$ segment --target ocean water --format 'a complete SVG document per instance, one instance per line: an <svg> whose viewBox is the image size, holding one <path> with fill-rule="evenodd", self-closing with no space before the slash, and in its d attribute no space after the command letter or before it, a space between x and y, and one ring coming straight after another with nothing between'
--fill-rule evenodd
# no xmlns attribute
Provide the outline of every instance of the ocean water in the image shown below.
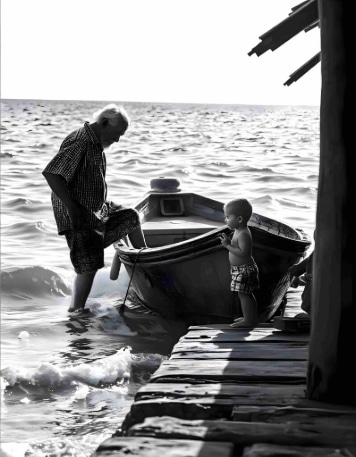
<svg viewBox="0 0 356 457"><path fill-rule="evenodd" d="M73 276L65 239L57 235L50 199L50 191L41 171L56 152L65 136L91 118L93 112L103 106L103 102L2 100L1 108L1 455L10 457L47 456L89 457L101 442L117 430L129 410L136 392L157 368L186 329L181 323L169 321L134 308L122 317L117 310L126 296L129 279L123 267L116 282L109 279L110 265L115 250L111 247L106 250L105 267L98 272L88 303L91 313L81 317L68 315ZM312 239L315 224L319 161L319 107L228 105L195 105L123 103L132 119L131 128L119 142L106 151L109 199L130 207L150 188L150 180L162 176L179 178L182 187L222 201L241 196L249 198L255 211L304 230ZM290 291L290 299L297 299L299 289Z"/></svg>

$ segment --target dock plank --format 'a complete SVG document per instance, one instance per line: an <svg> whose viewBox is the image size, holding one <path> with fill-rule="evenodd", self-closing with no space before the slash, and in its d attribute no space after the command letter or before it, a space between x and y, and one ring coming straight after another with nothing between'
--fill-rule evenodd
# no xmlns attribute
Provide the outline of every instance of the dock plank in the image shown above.
<svg viewBox="0 0 356 457"><path fill-rule="evenodd" d="M182 398L176 399L171 399L161 398L137 401L131 406L129 414L127 414L121 426L122 432L126 435L129 428L136 424L144 421L147 417L162 416L169 416L181 419L185 419L189 420L191 418L205 420L207 419L214 420L222 419L231 420L234 405L229 398L215 398L208 396L198 399L186 399Z"/></svg>
<svg viewBox="0 0 356 457"><path fill-rule="evenodd" d="M248 385L233 383L205 383L201 384L179 383L148 383L140 388L135 396L135 401L157 398L176 399L199 401L204 401L212 403L218 399L228 399L232 405L238 404L273 405L281 405L292 404L304 398L305 394L306 385L301 384L293 385L270 385L266 384Z"/></svg>
<svg viewBox="0 0 356 457"><path fill-rule="evenodd" d="M166 457L193 457L197 456L216 457L233 457L233 443L221 442L208 442L192 440L171 440L155 438L139 437L132 438L130 437L114 437L106 440L98 447L92 457L125 457L129 456L150 457L156 457L162 453Z"/></svg>
<svg viewBox="0 0 356 457"><path fill-rule="evenodd" d="M232 328L231 327L229 323L223 324L215 324L209 323L211 324L207 324L193 325L189 326L187 330L188 332L198 330L220 330L227 331L225 330L234 331L237 330ZM275 328L272 323L272 322L268 323L259 323L256 327L256 328L265 329L270 329L275 330Z"/></svg>
<svg viewBox="0 0 356 457"><path fill-rule="evenodd" d="M284 457L288 456L293 457L352 457L347 449L319 447L295 446L287 446L264 443L245 447L241 457Z"/></svg>
<svg viewBox="0 0 356 457"><path fill-rule="evenodd" d="M247 392L235 397L215 397L208 393L205 385L205 389L200 393L205 396L191 398L187 397L169 398L163 396L155 398L147 398L135 401L132 406L122 425L122 429L126 431L133 425L137 423L143 422L146 417L159 416L170 416L182 419L219 419L253 421L257 421L258 415L258 411L262 409L261 420L270 412L271 417L275 411L278 411L278 406L269 406L272 405L280 405L280 410L286 409L284 417L288 417L289 410L287 409L290 405L295 404L297 409L298 402L303 396L304 392L300 390L284 397L278 396L275 392L271 393L262 389L259 390L259 395L254 392ZM270 422L278 422L278 417L283 417L281 413L276 413L276 420L270 420ZM261 406L253 406L251 405L267 405L263 411ZM339 413L331 417L340 417ZM296 412L294 417L300 417Z"/></svg>
<svg viewBox="0 0 356 457"><path fill-rule="evenodd" d="M232 414L232 420L243 421L277 423L292 421L305 422L311 423L315 420L317 420L319 424L325 423L331 425L336 419L339 425L345 424L346 426L353 425L356 435L356 409L352 410L345 408L341 408L337 410L333 409L311 408L300 406L300 404L296 404L293 406L290 405L281 407L277 406L260 406L244 405L234 406Z"/></svg>
<svg viewBox="0 0 356 457"><path fill-rule="evenodd" d="M330 426L323 424L290 422L286 423L239 422L218 420L186 420L178 419L167 416L147 418L141 423L132 426L128 431L128 436L153 436L161 438L188 439L194 439L208 441L219 441L230 442L242 445L249 445L257 443L269 443L285 445L293 445L333 447L354 447L356 443L355 427L340 426L336 421Z"/></svg>
<svg viewBox="0 0 356 457"><path fill-rule="evenodd" d="M201 329L193 329L190 327L187 333L179 339L178 343L188 341L212 342L216 343L229 341L230 342L248 342L252 341L275 342L295 342L300 341L309 342L309 334L305 333L288 333L272 328L266 328L258 327L252 330L246 329L229 328L225 329L220 327Z"/></svg>
<svg viewBox="0 0 356 457"><path fill-rule="evenodd" d="M158 369L151 375L150 382L163 381L164 379L179 378L186 379L193 378L197 380L202 379L221 381L231 380L249 382L277 382L281 383L290 382L298 382L305 383L307 368L307 361L301 360L275 360L268 364L264 361L236 360L214 360L213 364L208 360L190 360L184 359L178 360L164 360Z"/></svg>
<svg viewBox="0 0 356 457"><path fill-rule="evenodd" d="M239 360L243 359L254 360L308 360L308 344L304 342L300 343L296 342L275 342L272 344L265 345L258 342L250 342L249 344L237 342L220 342L219 344L213 343L196 343L188 341L184 341L179 343L174 347L170 356L170 360L179 359L220 359Z"/></svg>

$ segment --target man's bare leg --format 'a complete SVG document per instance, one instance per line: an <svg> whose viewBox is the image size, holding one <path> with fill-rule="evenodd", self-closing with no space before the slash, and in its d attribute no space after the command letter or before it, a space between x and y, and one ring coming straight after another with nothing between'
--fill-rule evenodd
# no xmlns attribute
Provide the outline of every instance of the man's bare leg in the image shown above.
<svg viewBox="0 0 356 457"><path fill-rule="evenodd" d="M138 248L147 247L143 232L141 226L139 226L139 227L129 234L128 236L133 246L133 247Z"/></svg>
<svg viewBox="0 0 356 457"><path fill-rule="evenodd" d="M96 274L96 271L94 272L78 274L77 275L74 281L73 288L71 304L68 310L70 312L84 309L87 299L91 290L94 278Z"/></svg>

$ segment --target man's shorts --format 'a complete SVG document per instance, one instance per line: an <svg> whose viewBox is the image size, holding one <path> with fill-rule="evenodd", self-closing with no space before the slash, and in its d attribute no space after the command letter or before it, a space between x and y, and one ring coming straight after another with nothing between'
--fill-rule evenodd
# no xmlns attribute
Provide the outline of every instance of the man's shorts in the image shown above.
<svg viewBox="0 0 356 457"><path fill-rule="evenodd" d="M104 267L104 249L115 242L129 234L140 226L140 222L138 212L133 208L116 207L114 211L110 212L104 223L98 227L92 228L86 227L79 231L74 231L70 230L65 232L67 243L70 250L70 256L75 272L80 274L94 272Z"/></svg>
<svg viewBox="0 0 356 457"><path fill-rule="evenodd" d="M231 283L231 291L235 292L239 292L245 294L252 294L256 288L259 288L259 273L257 265L254 261L253 263L243 265L235 266L231 265L230 270L232 278Z"/></svg>

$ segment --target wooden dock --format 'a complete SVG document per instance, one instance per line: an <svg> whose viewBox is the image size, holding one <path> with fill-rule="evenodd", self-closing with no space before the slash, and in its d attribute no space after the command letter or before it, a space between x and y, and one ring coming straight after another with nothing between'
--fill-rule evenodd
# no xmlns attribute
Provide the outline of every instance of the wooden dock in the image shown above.
<svg viewBox="0 0 356 457"><path fill-rule="evenodd" d="M309 401L305 397L309 333L305 331L286 332L276 328L271 324L262 324L253 330L233 329L228 325L191 326L174 347L169 359L162 362L147 384L140 388L120 430L100 445L92 457L125 456L157 457L162 452L168 457L238 457L318 456L329 457L356 457L356 408L345 405L326 404Z"/></svg>

